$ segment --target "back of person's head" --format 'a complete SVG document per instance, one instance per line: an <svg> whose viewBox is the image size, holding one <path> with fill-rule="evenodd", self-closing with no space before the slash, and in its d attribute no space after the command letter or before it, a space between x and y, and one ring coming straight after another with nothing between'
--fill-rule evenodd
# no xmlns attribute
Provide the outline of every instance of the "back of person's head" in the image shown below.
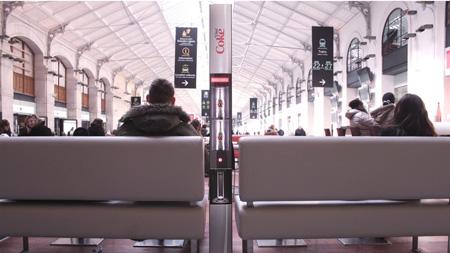
<svg viewBox="0 0 450 253"><path fill-rule="evenodd" d="M389 92L388 92L384 94L382 98L383 105L394 104L395 102L395 97L393 93Z"/></svg>
<svg viewBox="0 0 450 253"><path fill-rule="evenodd" d="M394 115L394 123L404 131L409 136L437 136L433 125L429 119L427 111L424 104L422 100L419 96L412 94L406 94L399 100L395 108Z"/></svg>
<svg viewBox="0 0 450 253"><path fill-rule="evenodd" d="M102 129L104 128L99 126L93 125L95 126L91 126L88 128L89 136L105 136L105 134L106 134L104 129Z"/></svg>
<svg viewBox="0 0 450 253"><path fill-rule="evenodd" d="M165 79L156 79L151 83L148 96L147 97L147 101L152 104L173 104L175 103L175 99L174 95L175 93L173 85L167 80Z"/></svg>
<svg viewBox="0 0 450 253"><path fill-rule="evenodd" d="M280 129L279 128L278 132L277 132L279 136L284 136L284 130Z"/></svg>
<svg viewBox="0 0 450 253"><path fill-rule="evenodd" d="M295 136L306 136L306 133L304 129L302 128L297 128L295 131Z"/></svg>
<svg viewBox="0 0 450 253"><path fill-rule="evenodd" d="M191 124L194 129L198 132L200 132L201 128L201 124L199 120L197 119L193 119L195 120L192 120L190 124Z"/></svg>
<svg viewBox="0 0 450 253"><path fill-rule="evenodd" d="M357 98L349 102L349 107L352 109L354 109L365 112L367 113L367 112L364 107L364 105L361 100L360 100Z"/></svg>
<svg viewBox="0 0 450 253"><path fill-rule="evenodd" d="M36 126L32 128L30 132L30 136L53 136L53 134L49 128L44 125L39 124L39 125Z"/></svg>
<svg viewBox="0 0 450 253"><path fill-rule="evenodd" d="M80 127L74 130L76 131L73 132L73 136L89 136L89 132L86 128Z"/></svg>
<svg viewBox="0 0 450 253"><path fill-rule="evenodd" d="M99 126L103 127L103 120L99 118L97 118L93 120L90 126Z"/></svg>
<svg viewBox="0 0 450 253"><path fill-rule="evenodd" d="M8 120L4 119L0 121L0 132L8 130L10 130L10 125Z"/></svg>

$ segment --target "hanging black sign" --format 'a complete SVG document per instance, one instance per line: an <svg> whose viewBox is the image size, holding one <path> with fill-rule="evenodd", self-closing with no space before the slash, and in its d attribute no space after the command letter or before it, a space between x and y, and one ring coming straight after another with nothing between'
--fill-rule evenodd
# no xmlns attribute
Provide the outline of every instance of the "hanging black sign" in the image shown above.
<svg viewBox="0 0 450 253"><path fill-rule="evenodd" d="M175 88L196 88L196 71L197 49L197 28L181 27L176 27L175 54L175 79L174 77Z"/></svg>
<svg viewBox="0 0 450 253"><path fill-rule="evenodd" d="M242 124L242 112L237 112L237 126L241 126Z"/></svg>
<svg viewBox="0 0 450 253"><path fill-rule="evenodd" d="M131 107L133 107L140 106L141 104L141 97L139 96L132 96L130 100L131 102Z"/></svg>
<svg viewBox="0 0 450 253"><path fill-rule="evenodd" d="M257 98L250 98L250 119L257 119L258 115Z"/></svg>
<svg viewBox="0 0 450 253"><path fill-rule="evenodd" d="M201 116L209 118L210 116L210 91L208 90L202 90L201 93Z"/></svg>
<svg viewBox="0 0 450 253"><path fill-rule="evenodd" d="M333 27L312 27L312 87L332 87L333 83Z"/></svg>

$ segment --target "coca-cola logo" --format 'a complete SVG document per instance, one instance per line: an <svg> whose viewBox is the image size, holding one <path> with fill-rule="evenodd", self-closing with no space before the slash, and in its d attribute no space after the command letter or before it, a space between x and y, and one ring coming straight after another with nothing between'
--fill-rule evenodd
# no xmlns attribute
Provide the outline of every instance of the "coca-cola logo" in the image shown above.
<svg viewBox="0 0 450 253"><path fill-rule="evenodd" d="M224 29L222 28L216 28L215 36L216 42L216 53L219 54L223 54L224 52L225 41L224 34Z"/></svg>

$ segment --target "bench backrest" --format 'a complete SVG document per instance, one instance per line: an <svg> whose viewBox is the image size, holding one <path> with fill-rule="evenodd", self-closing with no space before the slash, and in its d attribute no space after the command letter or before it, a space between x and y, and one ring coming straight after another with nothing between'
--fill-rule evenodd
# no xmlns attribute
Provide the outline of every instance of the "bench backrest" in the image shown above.
<svg viewBox="0 0 450 253"><path fill-rule="evenodd" d="M135 201L184 201L188 202L202 200L204 196L204 163L203 142L201 137L156 137L152 138L138 137L21 137L17 138L0 138L0 199L61 200L112 200Z"/></svg>
<svg viewBox="0 0 450 253"><path fill-rule="evenodd" d="M324 137L245 137L240 140L240 171L239 175L240 197L242 201L289 201L312 200L361 200L394 199L450 198L450 138L440 137L357 137L336 138Z"/></svg>

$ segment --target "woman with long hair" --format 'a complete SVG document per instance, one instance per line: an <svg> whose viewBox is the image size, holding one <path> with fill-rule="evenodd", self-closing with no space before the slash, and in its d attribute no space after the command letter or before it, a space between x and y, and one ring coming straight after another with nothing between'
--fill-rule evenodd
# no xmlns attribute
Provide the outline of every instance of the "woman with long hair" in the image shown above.
<svg viewBox="0 0 450 253"><path fill-rule="evenodd" d="M406 94L399 100L395 108L394 115L394 127L384 129L381 131L381 135L388 136L437 136L433 125L429 119L427 111L424 104L422 100L419 96L412 94Z"/></svg>

